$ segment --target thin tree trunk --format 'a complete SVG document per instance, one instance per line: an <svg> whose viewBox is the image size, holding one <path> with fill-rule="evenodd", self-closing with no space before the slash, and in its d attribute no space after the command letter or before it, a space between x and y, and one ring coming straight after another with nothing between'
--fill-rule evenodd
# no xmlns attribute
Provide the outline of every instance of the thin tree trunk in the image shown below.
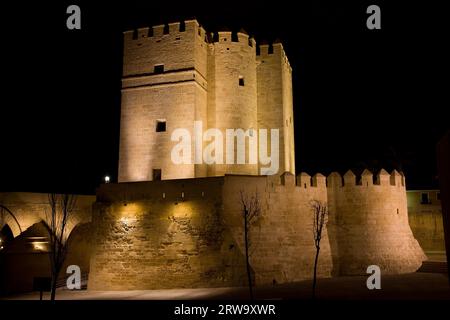
<svg viewBox="0 0 450 320"><path fill-rule="evenodd" d="M52 276L51 285L51 295L50 300L53 301L55 300L56 296L57 282L60 271L61 270L56 270Z"/></svg>
<svg viewBox="0 0 450 320"><path fill-rule="evenodd" d="M320 247L317 247L315 258L314 267L313 284L313 289L312 298L314 299L316 298L315 293L316 287L317 271L318 259L319 255Z"/></svg>
<svg viewBox="0 0 450 320"><path fill-rule="evenodd" d="M245 216L244 221L244 227L245 241L245 245L246 265L247 271L248 283L249 287L250 295L251 300L253 300L253 291L252 286L251 273L249 259L249 252L248 237L248 233L247 216Z"/></svg>
<svg viewBox="0 0 450 320"><path fill-rule="evenodd" d="M51 288L51 295L50 300L53 301L55 300L56 292L56 283L57 285L56 277L52 277Z"/></svg>

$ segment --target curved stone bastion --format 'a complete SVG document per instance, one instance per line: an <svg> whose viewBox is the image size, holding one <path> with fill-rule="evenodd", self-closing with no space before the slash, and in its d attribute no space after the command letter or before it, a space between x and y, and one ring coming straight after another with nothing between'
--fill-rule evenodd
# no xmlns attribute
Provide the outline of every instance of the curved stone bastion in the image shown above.
<svg viewBox="0 0 450 320"><path fill-rule="evenodd" d="M366 274L367 265L378 265L384 274L393 274L415 272L421 265L422 261L427 259L419 244L413 235L408 221L407 202L404 176L394 170L391 175L382 169L376 176L366 169L358 180L353 171L349 171L342 177L336 173L332 173L328 178L328 201L330 212L330 220L328 226L330 237L330 243L333 256L335 274L343 275Z"/></svg>

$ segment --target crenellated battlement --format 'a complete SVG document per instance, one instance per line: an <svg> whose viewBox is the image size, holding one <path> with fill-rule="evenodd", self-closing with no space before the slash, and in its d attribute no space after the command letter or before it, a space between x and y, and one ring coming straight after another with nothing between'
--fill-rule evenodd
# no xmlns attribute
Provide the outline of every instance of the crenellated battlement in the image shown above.
<svg viewBox="0 0 450 320"><path fill-rule="evenodd" d="M277 177L273 176L269 176L268 178L272 182L276 181L278 185L282 186L295 187L300 189L321 188L326 188L326 178L323 174L318 173L312 176L307 173L303 172L296 176L289 172L284 172L281 176Z"/></svg>
<svg viewBox="0 0 450 320"><path fill-rule="evenodd" d="M395 170L394 170L389 174L386 170L382 169L375 175L367 169L365 169L360 176L355 175L350 169L344 175L340 175L337 171L330 174L327 178L327 187L332 188L361 187L381 186L390 187L399 187L405 190L405 179L404 175Z"/></svg>
<svg viewBox="0 0 450 320"><path fill-rule="evenodd" d="M254 38L249 35L246 31L242 29L238 31L224 30L209 32L200 25L197 20L194 19L188 20L172 22L146 27L137 28L132 30L123 31L125 41L141 40L147 38L161 38L161 42L165 36L174 37L182 36L190 33L194 33L203 40L208 43L239 42L255 48L258 56L266 57L272 55L281 55L284 60L288 63L287 57L284 51L282 43L278 39L272 42L262 41L258 44Z"/></svg>
<svg viewBox="0 0 450 320"><path fill-rule="evenodd" d="M305 189L312 188L325 188L326 186L326 177L323 175L319 173L315 174L316 175L311 176L308 174L303 172L299 175L297 175L297 186L298 186Z"/></svg>
<svg viewBox="0 0 450 320"><path fill-rule="evenodd" d="M278 43L269 43L265 41L263 41L258 44L257 56L259 56L266 57L272 55L279 55L283 54L284 50L282 44L277 42Z"/></svg>
<svg viewBox="0 0 450 320"><path fill-rule="evenodd" d="M238 44L244 47L253 48L256 52L256 42L253 37L249 36L245 31L246 30L242 30L238 32L228 31L220 31L211 33L209 38L210 42L213 46L218 45L234 46Z"/></svg>
<svg viewBox="0 0 450 320"><path fill-rule="evenodd" d="M169 23L156 25L148 27L144 27L131 30L124 31L124 43L134 42L132 43L141 41L145 39L152 39L158 42L161 42L167 39L180 38L187 35L191 36L195 34L199 38L203 40L204 42L208 42L208 35L204 28L195 20L184 20L186 21L171 22Z"/></svg>
<svg viewBox="0 0 450 320"><path fill-rule="evenodd" d="M128 30L123 32L125 34L134 34L134 40L141 37L148 37L179 34L186 32L188 32L200 27L199 23L195 20L189 20L187 21L171 22L169 23L161 24ZM138 35L138 37L135 36Z"/></svg>
<svg viewBox="0 0 450 320"><path fill-rule="evenodd" d="M136 41L148 38L157 39L160 41L166 40L164 38L182 37L184 35L194 33L206 43L214 44L215 43L241 43L247 46L256 48L256 42L254 38L250 36L246 31L242 29L236 32L227 30L212 32L208 32L199 24L197 20L186 20L184 21L174 22L129 30L123 32L124 36L124 41Z"/></svg>
<svg viewBox="0 0 450 320"><path fill-rule="evenodd" d="M281 59L286 66L288 66L288 70L292 73L292 68L291 68L289 60L284 50L282 43L278 40L272 42L262 41L257 45L256 52L257 60L262 61L269 59Z"/></svg>
<svg viewBox="0 0 450 320"><path fill-rule="evenodd" d="M319 173L311 176L307 173L303 172L295 176L288 172L286 172L279 176L270 176L270 182L274 183L277 185L299 187L305 189L317 187L325 187L337 189L349 187L369 187L373 186L390 187L395 187L405 189L405 179L404 175L395 170L390 173L383 169L376 174L374 174L366 168L362 173L358 176L349 169L343 176L337 172L333 172L326 177Z"/></svg>
<svg viewBox="0 0 450 320"><path fill-rule="evenodd" d="M169 72L174 72L190 70L195 70L200 73L202 78L206 78L206 56L208 40L206 32L202 26L195 20L187 20L179 22L174 22L130 30L124 32L123 77L138 76L160 75ZM206 87L206 81L199 82L201 87ZM175 81L181 82L184 79L179 79Z"/></svg>

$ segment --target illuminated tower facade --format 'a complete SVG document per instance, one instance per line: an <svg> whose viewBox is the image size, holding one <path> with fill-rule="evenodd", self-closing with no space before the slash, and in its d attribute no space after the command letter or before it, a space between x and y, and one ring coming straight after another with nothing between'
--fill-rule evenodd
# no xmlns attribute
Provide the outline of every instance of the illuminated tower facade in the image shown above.
<svg viewBox="0 0 450 320"><path fill-rule="evenodd" d="M251 138L259 138L258 129L269 129L268 142L270 147L270 129L279 129L279 174L287 171L295 174L295 167L291 68L281 44L261 45L257 54L256 42L244 32L233 33L228 31L209 34L194 20L190 20L124 32L124 47L119 164L119 182L190 178L234 174L258 175L262 166L258 158L252 163L249 156L249 142ZM198 151L198 145L203 151L210 142L198 130L199 122L203 133L213 127L223 133L223 161L207 165ZM171 139L173 131L180 128L189 131L192 162L175 163L171 157L173 148L178 142ZM235 138L231 164L227 164L226 129L243 129L247 136L244 141L245 164L236 163L239 140ZM268 149L269 155L277 151Z"/></svg>

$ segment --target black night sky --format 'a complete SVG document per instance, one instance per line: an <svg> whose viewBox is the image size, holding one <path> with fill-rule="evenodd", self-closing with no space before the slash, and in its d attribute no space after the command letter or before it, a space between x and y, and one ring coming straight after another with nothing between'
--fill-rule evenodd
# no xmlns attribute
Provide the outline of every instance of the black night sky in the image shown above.
<svg viewBox="0 0 450 320"><path fill-rule="evenodd" d="M436 186L435 144L450 126L448 115L449 102L443 97L448 89L448 52L445 47L448 39L446 11L442 7L425 2L337 1L289 1L219 2L185 1L178 4L173 1L75 1L29 1L10 5L2 4L3 22L2 50L3 56L3 89L0 113L0 191L66 192L93 193L105 174L110 174L114 182L117 176L122 56L122 30L194 17L209 31L215 31L224 26L234 30L244 29L258 40L281 38L293 69L293 73L297 171L329 173L335 171L345 172L348 168L361 169L397 168L405 171L408 188L427 188ZM71 4L79 4L82 12L82 31L66 29L66 7ZM382 30L366 29L366 7L371 4L380 5L382 14Z"/></svg>

